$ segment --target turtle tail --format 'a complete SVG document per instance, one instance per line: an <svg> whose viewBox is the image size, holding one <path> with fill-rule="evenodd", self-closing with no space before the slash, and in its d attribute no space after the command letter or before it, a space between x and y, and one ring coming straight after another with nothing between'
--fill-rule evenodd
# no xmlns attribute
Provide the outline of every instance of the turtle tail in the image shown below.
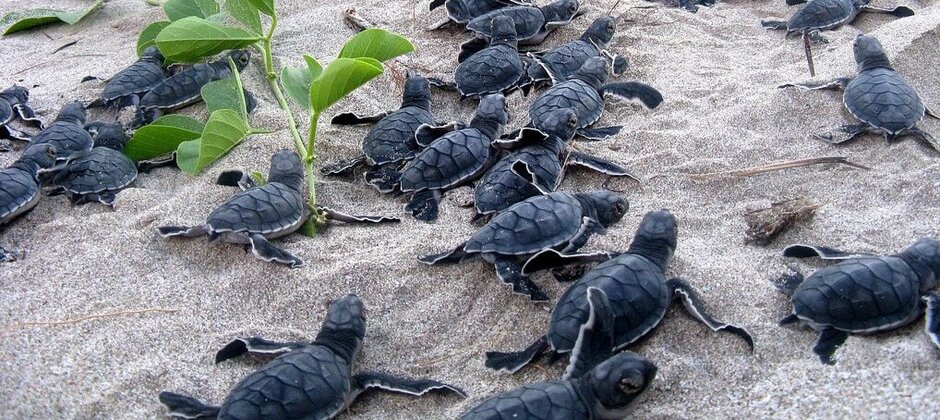
<svg viewBox="0 0 940 420"><path fill-rule="evenodd" d="M170 416L191 419L216 418L222 407L207 405L192 397L182 395L164 391L159 394L159 400L168 410Z"/></svg>

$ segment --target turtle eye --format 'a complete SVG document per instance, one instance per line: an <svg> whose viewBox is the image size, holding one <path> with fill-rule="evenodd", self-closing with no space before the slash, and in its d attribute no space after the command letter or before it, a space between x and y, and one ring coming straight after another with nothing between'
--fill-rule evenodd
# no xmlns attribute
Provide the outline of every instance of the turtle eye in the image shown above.
<svg viewBox="0 0 940 420"><path fill-rule="evenodd" d="M640 389L642 385L631 378L622 378L619 384L621 391L625 394L634 394Z"/></svg>

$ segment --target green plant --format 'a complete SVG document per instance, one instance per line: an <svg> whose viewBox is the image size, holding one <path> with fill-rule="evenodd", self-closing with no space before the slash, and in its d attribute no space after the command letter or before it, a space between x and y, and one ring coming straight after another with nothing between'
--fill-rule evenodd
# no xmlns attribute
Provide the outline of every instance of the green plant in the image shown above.
<svg viewBox="0 0 940 420"><path fill-rule="evenodd" d="M34 9L8 13L0 19L0 28L2 28L2 35L6 35L38 26L59 22L63 22L72 25L78 22L87 16L100 9L104 5L104 0L98 0L86 9L74 11L49 9Z"/></svg>

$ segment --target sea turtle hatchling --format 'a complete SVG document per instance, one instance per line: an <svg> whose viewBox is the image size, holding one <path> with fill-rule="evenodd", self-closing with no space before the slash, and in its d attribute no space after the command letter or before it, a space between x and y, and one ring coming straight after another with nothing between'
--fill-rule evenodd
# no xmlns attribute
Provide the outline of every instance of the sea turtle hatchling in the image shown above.
<svg viewBox="0 0 940 420"><path fill-rule="evenodd" d="M86 127L94 139L94 148L86 152L78 154L62 168L56 171L51 181L56 187L49 193L53 194L64 193L75 205L93 202L98 202L108 205L112 205L118 192L132 183L138 175L138 165L122 153L128 138L121 123L110 124L99 122L93 122Z"/></svg>
<svg viewBox="0 0 940 420"><path fill-rule="evenodd" d="M603 362L581 377L562 380L529 384L489 398L462 415L461 420L540 420L559 419L578 420L601 419L623 419L653 383L658 369L653 362L632 352L623 352Z"/></svg>
<svg viewBox="0 0 940 420"><path fill-rule="evenodd" d="M454 72L454 82L448 82L435 78L428 79L431 84L442 89L456 90L462 98L477 98L496 93L509 93L525 84L525 64L519 55L514 24L511 18L504 16L498 16L492 20L492 35L486 47L478 50L465 50L458 59L459 63Z"/></svg>
<svg viewBox="0 0 940 420"><path fill-rule="evenodd" d="M627 201L613 192L600 190L574 194L557 192L530 198L516 204L497 214L466 241L452 250L418 258L424 264L457 263L480 258L495 265L497 274L502 281L511 285L514 292L526 295L533 301L547 301L547 295L522 272L523 265L534 255L549 249L555 250L561 255L573 253L583 247L593 234L605 234L607 228L620 220L628 209Z"/></svg>
<svg viewBox="0 0 940 420"><path fill-rule="evenodd" d="M6 224L35 207L41 198L39 176L40 172L47 170L56 164L56 150L52 144L30 145L17 160L10 166L0 171L0 226ZM0 261L9 261L16 258L0 246Z"/></svg>
<svg viewBox="0 0 940 420"><path fill-rule="evenodd" d="M679 297L690 315L713 330L728 332L741 337L753 351L753 341L749 333L742 328L715 320L709 315L697 294L685 280L678 278L667 280L663 273L677 246L678 225L675 216L667 210L646 213L626 253L619 254L600 264L576 281L556 303L552 313L548 332L523 351L511 353L491 352L486 353L486 366L495 369L515 372L548 352L552 363L563 355L569 354L564 378L576 378L613 354L634 343L654 329L662 320L673 301ZM554 250L547 250L532 258L523 269L523 274L542 264L544 259L578 260L583 258L577 255L564 255Z"/></svg>
<svg viewBox="0 0 940 420"><path fill-rule="evenodd" d="M166 78L167 74L164 65L165 59L156 46L151 46L144 50L138 60L112 77L103 90L99 98L91 103L89 107L107 106L114 105L120 107L137 106L143 96L156 87Z"/></svg>
<svg viewBox="0 0 940 420"><path fill-rule="evenodd" d="M776 20L765 20L761 22L763 27L775 30L786 30L787 35L794 34L806 35L811 40L815 42L829 42L818 33L822 30L834 29L851 22L862 12L884 13L900 18L913 16L914 12L911 8L904 6L897 6L893 8L886 8L876 7L869 4L871 0L808 0L786 0L787 5L805 4L792 15L788 21Z"/></svg>
<svg viewBox="0 0 940 420"><path fill-rule="evenodd" d="M528 5L514 6L498 9L487 13L468 22L466 28L477 35L471 40L464 44L471 48L475 44L485 43L492 34L492 21L498 16L508 16L514 21L518 45L525 46L541 44L547 36L557 28L567 25L577 16L582 13L579 0L557 0L545 6ZM485 44L477 49L485 48Z"/></svg>
<svg viewBox="0 0 940 420"><path fill-rule="evenodd" d="M897 72L892 66L879 41L874 36L860 35L855 38L853 46L855 59L858 66L858 73L856 77L841 77L827 81L796 84L786 84L779 87L797 87L814 90L827 89L844 90L843 103L849 111L859 122L842 126L829 133L814 135L819 139L832 144L846 143L867 132L883 134L886 141L891 142L897 137L909 135L924 141L940 152L940 142L930 134L916 127L926 114L939 119L937 114L926 108L918 95Z"/></svg>
<svg viewBox="0 0 940 420"><path fill-rule="evenodd" d="M93 148L94 141L91 136L85 129L86 114L84 106L79 102L72 102L63 106L53 123L48 126L31 139L31 144L50 144L54 146L57 152L57 161L63 162L71 159L77 155Z"/></svg>
<svg viewBox="0 0 940 420"><path fill-rule="evenodd" d="M538 84L545 82L557 83L567 80L579 70L587 60L593 57L601 57L610 58L612 65L612 74L618 76L625 72L628 66L628 62L624 57L609 53L607 49L616 31L616 19L609 16L604 16L596 19L578 39L544 51L529 53L534 62L527 67L527 75L531 83Z"/></svg>
<svg viewBox="0 0 940 420"><path fill-rule="evenodd" d="M29 99L29 93L27 88L15 85L0 92L0 141L9 139L25 141L29 141L30 137L27 133L23 132L12 127L11 123L18 118L25 123L41 129L43 125L34 112L27 103ZM0 143L0 152L10 151L10 146L6 143Z"/></svg>
<svg viewBox="0 0 940 420"><path fill-rule="evenodd" d="M593 140L608 138L620 132L623 126L615 126L600 128L591 127L602 117L604 110L604 97L609 95L630 101L637 101L647 108L653 109L660 105L664 97L654 87L638 82L617 82L605 84L607 77L607 61L600 57L594 57L587 60L577 73L567 80L556 84L545 91L533 101L528 110L530 120L529 125L542 130L553 110L564 108L570 108L576 111L578 122L578 135Z"/></svg>
<svg viewBox="0 0 940 420"><path fill-rule="evenodd" d="M940 241L925 237L898 254L883 256L850 253L825 247L797 244L784 248L783 255L789 257L804 258L817 256L826 259L845 260L837 264L820 269L805 279L799 272L783 276L776 281L777 288L789 296L793 306L792 313L780 321L780 325L797 324L808 326L820 333L812 350L824 364L834 364L833 353L846 341L849 334L872 334L896 329L913 322L926 312L925 332L936 346L940 349L940 295L935 290L940 280Z"/></svg>
<svg viewBox="0 0 940 420"><path fill-rule="evenodd" d="M418 396L433 392L445 392L467 397L461 389L435 380L398 377L379 372L352 373L352 367L358 357L365 334L365 310L363 302L355 295L351 294L332 302L316 339L311 342L293 342L279 343L257 337L237 338L218 351L215 359L217 363L248 353L280 355L242 380L233 388L220 406L210 406L190 397L169 392L160 392L159 399L169 410L169 415L177 418L258 419L264 418L275 419L299 418L324 420L333 418L347 409L360 394L376 389Z"/></svg>
<svg viewBox="0 0 940 420"><path fill-rule="evenodd" d="M519 0L432 0L428 7L430 12L441 6L445 6L447 17L448 18L429 27L428 30L434 30L443 28L453 24L465 24L475 18L497 9L519 5L530 5L531 1Z"/></svg>

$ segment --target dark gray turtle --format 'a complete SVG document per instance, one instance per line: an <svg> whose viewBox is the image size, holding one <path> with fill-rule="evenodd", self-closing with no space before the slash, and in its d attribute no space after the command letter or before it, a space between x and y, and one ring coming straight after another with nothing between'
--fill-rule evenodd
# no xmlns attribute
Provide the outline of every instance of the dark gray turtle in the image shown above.
<svg viewBox="0 0 940 420"><path fill-rule="evenodd" d="M628 209L628 202L612 192L600 190L594 192L573 194L557 192L530 198L514 205L495 216L465 242L452 250L440 254L428 255L418 259L425 264L456 263L480 258L495 265L497 273L502 281L511 285L514 292L527 295L534 301L544 301L549 298L522 272L522 267L532 256L549 249L556 250L562 255L571 254L582 248L593 234L605 234L607 228L620 220Z"/></svg>
<svg viewBox="0 0 940 420"><path fill-rule="evenodd" d="M434 30L443 28L452 24L465 24L475 18L497 9L519 5L531 5L531 1L521 0L432 0L429 6L429 10L432 11L441 6L445 6L448 18L427 28L430 30Z"/></svg>
<svg viewBox="0 0 940 420"><path fill-rule="evenodd" d="M897 6L893 8L882 8L869 5L870 0L808 0L786 0L787 5L806 4L802 7L787 21L777 20L765 20L760 23L766 28L776 30L786 30L787 35L794 34L806 35L815 42L829 42L818 33L822 30L830 30L852 22L860 12L886 13L899 18L913 16L915 11L906 6Z"/></svg>
<svg viewBox="0 0 940 420"><path fill-rule="evenodd" d="M539 45L554 30L568 24L581 13L579 0L557 0L552 3L539 7L535 5L514 6L498 9L487 13L468 22L466 28L477 35L473 39L463 45L472 45L476 43L484 42L492 36L492 21L498 16L507 16L513 20L519 45Z"/></svg>
<svg viewBox="0 0 940 420"><path fill-rule="evenodd" d="M459 59L460 63L454 71L454 82L446 82L432 77L427 80L434 86L457 91L464 98L476 98L495 93L508 93L518 88L525 83L525 65L518 52L515 30L512 19L506 16L498 16L492 20L492 30L493 36L490 40L487 47L476 51L464 50L472 55L462 55Z"/></svg>
<svg viewBox="0 0 940 420"><path fill-rule="evenodd" d="M31 139L32 144L50 144L54 146L57 152L57 161L66 161L93 148L94 141L91 136L85 129L86 112L83 105L78 102L72 102L67 104L61 109L54 122Z"/></svg>
<svg viewBox="0 0 940 420"><path fill-rule="evenodd" d="M272 261L288 265L293 268L302 266L303 262L300 258L274 246L268 240L284 236L294 232L307 220L311 213L302 194L304 190L304 172L302 163L297 153L289 150L281 150L273 155L267 184L243 191L222 204L209 215L205 224L191 227L181 226L164 226L159 228L160 235L164 237L180 236L190 238L209 235L210 241L218 239L231 243L250 245L252 252L256 257L265 261Z"/></svg>
<svg viewBox="0 0 940 420"><path fill-rule="evenodd" d="M717 3L717 0L667 0L663 1L657 0L645 0L652 2L660 2L673 7L678 7L686 10L695 14L698 10L699 6L703 6L710 7Z"/></svg>
<svg viewBox="0 0 940 420"><path fill-rule="evenodd" d="M242 380L231 390L221 406L209 406L191 397L168 392L161 392L158 399L168 408L170 416L190 419L201 418L234 419L331 419L343 412L364 392L376 389L418 396L434 391L453 393L466 398L462 389L434 380L399 377L379 372L352 373L352 367L358 356L366 331L364 303L356 296L352 294L332 302L316 339L312 342L274 342L259 337L237 338L218 351L215 359L217 363L248 353L263 354L280 354L276 358Z"/></svg>
<svg viewBox="0 0 940 420"><path fill-rule="evenodd" d="M419 144L427 146L399 172L391 173L388 178L390 182L386 185L377 186L382 191L390 191L398 187L403 193L414 193L406 208L416 219L424 221L434 221L438 216L438 207L443 192L474 180L480 176L495 163L498 157L496 142L508 120L505 99L501 94L486 96L481 101L476 114L467 128L447 133L436 139L423 136L424 129L417 136Z"/></svg>
<svg viewBox="0 0 940 420"><path fill-rule="evenodd" d="M630 101L637 101L649 109L654 109L663 101L662 96L654 87L638 82L617 82L605 84L607 76L607 61L600 57L594 57L587 60L574 76L565 81L554 85L539 96L529 107L530 126L543 130L551 112L557 109L568 108L575 110L579 124L578 135L590 139L603 139L617 134L623 126L615 126L600 128L589 128L600 119L604 111L604 96L610 95Z"/></svg>
<svg viewBox="0 0 940 420"><path fill-rule="evenodd" d="M614 356L600 364L582 377L555 381L529 384L487 399L464 414L460 420L549 420L558 419L577 420L608 419L613 420L626 418L633 406L650 387L657 373L657 367L653 362L632 352L625 352Z"/></svg>
<svg viewBox="0 0 940 420"><path fill-rule="evenodd" d="M616 19L607 15L596 19L578 39L541 52L529 53L534 62L527 67L527 75L532 83L550 82L555 83L567 80L579 70L587 60L593 57L601 57L610 58L612 63L612 74L618 76L624 72L628 66L627 60L623 56L613 55L606 50L616 31Z"/></svg>
<svg viewBox="0 0 940 420"><path fill-rule="evenodd" d="M485 366L514 373L548 351L552 363L562 355L570 353L565 378L578 377L614 353L637 341L655 328L661 322L673 300L680 297L687 311L692 317L715 331L725 331L742 337L753 351L753 341L747 330L715 320L707 313L701 300L689 284L681 278L665 279L664 271L676 248L678 228L676 218L667 210L646 213L638 228L635 237L626 253L618 254L587 273L571 286L558 301L553 309L548 333L525 350L513 353L487 352ZM547 250L528 261L522 273L541 268L550 260L587 260L603 254L563 255L554 250Z"/></svg>
<svg viewBox="0 0 940 420"><path fill-rule="evenodd" d="M92 102L88 107L106 106L115 105L122 108L128 106L137 106L142 96L159 85L166 78L167 73L164 67L164 58L155 45L146 49L138 60L112 77L105 87L99 99Z"/></svg>
<svg viewBox="0 0 940 420"><path fill-rule="evenodd" d="M834 364L833 354L846 340L849 334L872 334L896 329L913 322L926 312L925 332L936 346L940 349L940 294L935 292L940 278L940 240L925 238L918 241L901 253L885 256L850 253L826 247L797 244L784 248L783 255L789 257L804 258L817 256L824 259L846 260L821 269L804 279L802 274L785 275L776 282L777 289L790 296L794 311L779 322L782 325L797 323L809 327L821 333L813 349L823 363Z"/></svg>
<svg viewBox="0 0 940 420"><path fill-rule="evenodd" d="M54 146L50 144L32 145L25 150L22 156L6 169L0 170L0 227L32 209L38 202L41 196L40 192L39 173L54 166L56 162L56 151ZM0 262L15 259L12 254L0 247Z"/></svg>
<svg viewBox="0 0 940 420"><path fill-rule="evenodd" d="M910 135L924 141L940 152L940 142L930 134L917 128L916 125L927 115L938 118L937 114L926 108L917 94L893 68L879 41L874 36L860 35L854 41L854 53L858 68L858 75L854 78L842 77L827 81L796 84L786 84L779 87L797 87L814 90L825 89L844 90L843 103L859 123L845 125L834 130L835 133L818 134L814 137L832 144L837 144L850 141L865 133L883 134L886 141L892 142L896 137Z"/></svg>
<svg viewBox="0 0 940 420"><path fill-rule="evenodd" d="M431 112L431 95L427 79L417 75L408 77L405 85L402 104L398 110L383 113L373 116L363 117L350 113L339 114L332 119L331 123L343 125L369 123L376 124L363 140L361 148L363 153L355 158L322 168L321 173L325 175L334 175L344 173L361 164L366 164L370 167L365 176L367 183L377 187L388 184L385 176L391 172L397 171L403 163L412 160L421 149L415 139L415 132L423 125L431 126L436 124Z"/></svg>
<svg viewBox="0 0 940 420"><path fill-rule="evenodd" d="M165 112L175 110L201 101L201 88L209 82L225 79L232 76L229 64L229 57L233 60L237 68L240 72L248 65L250 57L248 50L236 50L230 52L221 59L213 62L197 64L182 70L164 79L141 98L138 105L138 119L135 123L141 125L151 122ZM254 101L246 91L246 98L249 112L254 106Z"/></svg>
<svg viewBox="0 0 940 420"><path fill-rule="evenodd" d="M534 143L528 146L520 148L499 161L489 170L475 187L474 196L474 203L478 216L486 216L503 210L514 204L534 196L555 191L564 176L566 166L575 165L587 167L612 176L630 176L626 169L600 158L576 151L569 150L567 146L575 134L577 127L577 116L573 110L566 108L553 111L544 125L546 129L545 133L532 129L524 129L520 135L524 137L532 136L537 138L530 140L521 140L520 143Z"/></svg>
<svg viewBox="0 0 940 420"><path fill-rule="evenodd" d="M10 125L14 120L18 118L25 123L41 129L43 126L42 122L36 117L35 112L28 106L29 93L27 88L15 85L0 92L0 141L9 139L25 141L29 141L30 135L14 128ZM10 145L4 142L0 144L0 152L10 151Z"/></svg>
<svg viewBox="0 0 940 420"><path fill-rule="evenodd" d="M95 147L89 151L79 154L64 167L56 172L52 181L57 187L52 193L64 193L75 205L98 201L103 204L112 205L118 192L132 183L138 175L138 166L121 152L129 139L120 123L111 124L98 122L88 124L87 130L93 135Z"/></svg>

